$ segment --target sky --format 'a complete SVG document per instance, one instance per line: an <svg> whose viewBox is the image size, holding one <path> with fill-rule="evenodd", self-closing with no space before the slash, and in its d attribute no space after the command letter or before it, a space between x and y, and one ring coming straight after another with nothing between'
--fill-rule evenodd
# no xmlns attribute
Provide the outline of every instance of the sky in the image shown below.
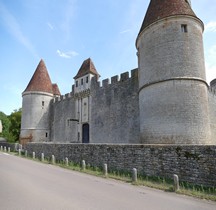
<svg viewBox="0 0 216 210"><path fill-rule="evenodd" d="M106 0L108 1L97 0L0 0L0 110L8 115L22 106L22 93L27 86L40 60L44 60L53 84L57 83L62 95L69 93L74 82L73 77L75 76L84 60L90 57L93 61L97 70L101 76L101 80L117 75L138 67L136 53L135 42L150 0ZM216 4L215 0L192 0L192 7L198 17L203 21L205 26L204 37L204 47L207 81L208 83L216 77Z"/></svg>

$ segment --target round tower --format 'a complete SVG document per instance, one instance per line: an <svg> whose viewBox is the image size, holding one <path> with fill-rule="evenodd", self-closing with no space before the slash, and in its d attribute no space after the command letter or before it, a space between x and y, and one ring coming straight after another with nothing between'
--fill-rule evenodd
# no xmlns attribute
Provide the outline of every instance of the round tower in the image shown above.
<svg viewBox="0 0 216 210"><path fill-rule="evenodd" d="M28 142L35 142L50 141L50 116L49 112L50 106L50 102L53 97L60 94L59 90L56 84L52 84L48 73L47 69L43 60L41 60L36 69L34 74L31 79L26 89L22 94L23 99L22 104L22 113L21 126L20 141L22 145Z"/></svg>
<svg viewBox="0 0 216 210"><path fill-rule="evenodd" d="M202 35L204 28L202 21L196 16L191 7L190 1L182 0L151 0L136 42L138 53L139 79L139 97L141 142L149 144L210 144L210 129L207 88L205 72L203 42Z"/></svg>

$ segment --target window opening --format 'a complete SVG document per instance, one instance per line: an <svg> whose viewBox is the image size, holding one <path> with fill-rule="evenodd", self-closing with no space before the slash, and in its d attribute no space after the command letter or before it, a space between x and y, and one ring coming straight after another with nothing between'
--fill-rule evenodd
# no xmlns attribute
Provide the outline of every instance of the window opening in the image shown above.
<svg viewBox="0 0 216 210"><path fill-rule="evenodd" d="M46 131L46 136L45 134L46 138L48 137L48 133Z"/></svg>
<svg viewBox="0 0 216 210"><path fill-rule="evenodd" d="M83 85L83 79L81 79L81 85Z"/></svg>
<svg viewBox="0 0 216 210"><path fill-rule="evenodd" d="M76 87L78 87L78 81L76 81Z"/></svg>
<svg viewBox="0 0 216 210"><path fill-rule="evenodd" d="M87 75L86 79L86 83L88 83L88 79L89 79Z"/></svg>
<svg viewBox="0 0 216 210"><path fill-rule="evenodd" d="M183 33L187 33L188 32L187 25L186 24L182 24L181 26L181 30Z"/></svg>

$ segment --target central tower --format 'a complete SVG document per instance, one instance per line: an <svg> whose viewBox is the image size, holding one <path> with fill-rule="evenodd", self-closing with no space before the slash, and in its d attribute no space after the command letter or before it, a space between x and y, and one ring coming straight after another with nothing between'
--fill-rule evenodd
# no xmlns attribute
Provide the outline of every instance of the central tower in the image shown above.
<svg viewBox="0 0 216 210"><path fill-rule="evenodd" d="M139 80L139 97L141 142L149 144L210 144L210 128L207 91L208 87L206 81L204 61L204 55L202 35L204 28L202 21L196 16L191 7L190 1L184 0L151 0L137 39L136 44L138 52Z"/></svg>

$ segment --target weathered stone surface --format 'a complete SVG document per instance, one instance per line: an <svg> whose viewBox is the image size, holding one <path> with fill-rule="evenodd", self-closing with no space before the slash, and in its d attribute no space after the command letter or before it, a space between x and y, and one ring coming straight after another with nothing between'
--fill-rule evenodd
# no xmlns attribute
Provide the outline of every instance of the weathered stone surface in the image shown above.
<svg viewBox="0 0 216 210"><path fill-rule="evenodd" d="M129 145L119 145L97 144L91 144L87 145L83 144L56 144L46 143L42 144L38 143L31 143L26 145L26 149L28 150L29 154L35 151L38 158L40 157L42 150L44 153L46 158L51 158L52 155L55 155L57 161L62 161L67 157L69 161L79 163L83 160L92 166L102 167L105 162L110 170L122 170L131 172L132 168L136 168L140 174L151 176L167 177L172 179L174 174L178 175L180 181L186 181L190 183L209 186L216 186L216 146L188 145Z"/></svg>

